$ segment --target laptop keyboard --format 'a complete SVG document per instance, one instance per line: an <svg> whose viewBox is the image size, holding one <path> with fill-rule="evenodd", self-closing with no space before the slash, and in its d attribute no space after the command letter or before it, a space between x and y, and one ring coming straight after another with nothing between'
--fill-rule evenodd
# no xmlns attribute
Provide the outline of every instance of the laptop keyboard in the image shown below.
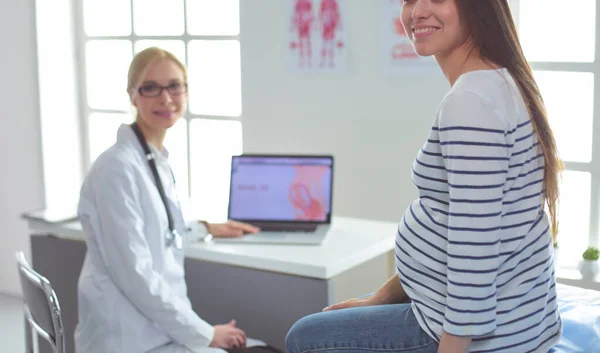
<svg viewBox="0 0 600 353"><path fill-rule="evenodd" d="M256 224L262 231L281 232L300 232L311 233L316 231L318 225L308 225L298 226L300 225L292 226L286 226L271 224Z"/></svg>
<svg viewBox="0 0 600 353"><path fill-rule="evenodd" d="M281 228L274 228L272 229L261 229L264 231L284 232L313 232L316 230L314 229L307 229Z"/></svg>

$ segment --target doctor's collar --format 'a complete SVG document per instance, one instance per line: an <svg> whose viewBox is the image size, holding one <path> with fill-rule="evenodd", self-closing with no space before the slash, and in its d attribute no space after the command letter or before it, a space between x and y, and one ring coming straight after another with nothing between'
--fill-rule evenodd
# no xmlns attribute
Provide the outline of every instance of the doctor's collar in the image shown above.
<svg viewBox="0 0 600 353"><path fill-rule="evenodd" d="M129 124L121 124L118 130L117 135L117 141L129 142L130 141L135 142L133 143L138 144L137 139ZM164 159L169 159L169 152L167 148L163 146L163 151L159 151L153 144L147 143L151 151L155 158Z"/></svg>

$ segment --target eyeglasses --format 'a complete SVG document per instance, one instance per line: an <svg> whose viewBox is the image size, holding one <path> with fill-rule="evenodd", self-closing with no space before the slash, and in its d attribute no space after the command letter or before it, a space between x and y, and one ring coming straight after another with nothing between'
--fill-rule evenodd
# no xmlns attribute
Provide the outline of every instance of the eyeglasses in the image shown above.
<svg viewBox="0 0 600 353"><path fill-rule="evenodd" d="M183 94L187 92L187 83L174 82L166 86L161 86L156 83L147 83L142 85L138 88L138 92L141 96L146 97L157 97L161 95L165 88L171 96L177 96Z"/></svg>

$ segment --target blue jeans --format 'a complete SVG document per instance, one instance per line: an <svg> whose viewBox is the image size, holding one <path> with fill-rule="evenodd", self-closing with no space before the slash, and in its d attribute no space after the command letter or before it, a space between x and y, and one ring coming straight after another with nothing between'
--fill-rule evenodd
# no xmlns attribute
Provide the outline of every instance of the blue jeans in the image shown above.
<svg viewBox="0 0 600 353"><path fill-rule="evenodd" d="M286 339L287 353L301 353L323 351L358 353L374 352L381 353L392 352L415 353L437 353L438 343L428 336L420 327L409 304L394 304L352 308L312 314L301 319L294 324L288 333Z"/></svg>

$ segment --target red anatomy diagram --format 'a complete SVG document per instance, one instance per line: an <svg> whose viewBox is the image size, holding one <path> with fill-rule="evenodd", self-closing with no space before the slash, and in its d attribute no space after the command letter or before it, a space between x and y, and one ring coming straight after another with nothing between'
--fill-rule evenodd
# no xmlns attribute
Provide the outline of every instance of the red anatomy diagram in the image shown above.
<svg viewBox="0 0 600 353"><path fill-rule="evenodd" d="M312 195L309 189L305 184L300 183L296 183L291 185L288 191L288 197L295 210L296 215L296 219L303 220L321 220L325 218L325 211L323 203L321 202Z"/></svg>
<svg viewBox="0 0 600 353"><path fill-rule="evenodd" d="M327 166L319 167L312 166L308 167L299 166L294 168L296 171L296 175L288 190L288 197L290 202L294 208L296 219L303 220L325 220L327 211L325 208L325 196L323 188L323 177L329 170Z"/></svg>
<svg viewBox="0 0 600 353"><path fill-rule="evenodd" d="M408 59L417 59L419 58L415 51L410 43L398 43L393 47L391 55L393 59L397 60ZM393 18L393 26L395 34L402 37L406 37L407 35L402 23L400 14L399 14ZM398 2L398 0L390 0L390 3L394 3ZM402 2L400 1L400 7Z"/></svg>
<svg viewBox="0 0 600 353"><path fill-rule="evenodd" d="M321 36L320 67L328 66L332 69L335 65L335 52L336 48L341 49L345 46L343 40L337 40L337 33L342 27L340 8L338 0L315 0L319 2L318 18L315 15L313 9L313 1L309 0L295 0L291 21L291 31L296 33L296 39L290 43L290 49L298 51L298 63L299 67L311 67L312 63L312 45L311 36L316 33Z"/></svg>

